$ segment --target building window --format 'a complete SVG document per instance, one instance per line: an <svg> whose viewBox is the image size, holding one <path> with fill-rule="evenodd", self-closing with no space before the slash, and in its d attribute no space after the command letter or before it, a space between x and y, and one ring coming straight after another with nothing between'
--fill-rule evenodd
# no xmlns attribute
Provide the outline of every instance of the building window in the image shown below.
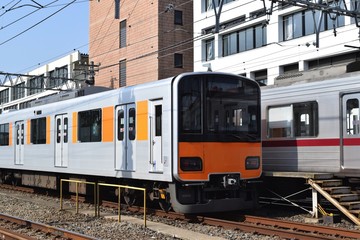
<svg viewBox="0 0 360 240"><path fill-rule="evenodd" d="M29 95L32 95L44 91L44 75L42 75L33 78L29 80L28 84L29 90Z"/></svg>
<svg viewBox="0 0 360 240"><path fill-rule="evenodd" d="M6 90L0 91L0 104L7 103L9 102L9 89L4 89Z"/></svg>
<svg viewBox="0 0 360 240"><path fill-rule="evenodd" d="M46 119L44 116L43 118L33 119L31 121L31 143L34 144L45 144L46 142Z"/></svg>
<svg viewBox="0 0 360 240"><path fill-rule="evenodd" d="M0 146L8 146L9 144L9 125L8 123L6 124L0 124Z"/></svg>
<svg viewBox="0 0 360 240"><path fill-rule="evenodd" d="M119 87L123 87L127 85L126 78L127 78L126 73L126 60L121 60L119 63Z"/></svg>
<svg viewBox="0 0 360 240"><path fill-rule="evenodd" d="M175 53L174 56L174 67L177 68L182 68L183 66L183 54L177 53Z"/></svg>
<svg viewBox="0 0 360 240"><path fill-rule="evenodd" d="M284 75L285 74L288 73L292 73L299 72L299 64L297 63L292 63L294 64L290 64L282 66L283 70Z"/></svg>
<svg viewBox="0 0 360 240"><path fill-rule="evenodd" d="M238 49L238 32L233 32L235 33L228 34L223 36L223 56L226 56L234 54L239 52Z"/></svg>
<svg viewBox="0 0 360 240"><path fill-rule="evenodd" d="M102 118L101 120L102 113L101 109L94 109L96 110L83 111L78 113L78 127L79 125L78 131L79 141L82 142L100 142L101 140Z"/></svg>
<svg viewBox="0 0 360 240"><path fill-rule="evenodd" d="M205 60L208 61L213 60L215 58L214 55L214 39L210 39L205 41Z"/></svg>
<svg viewBox="0 0 360 240"><path fill-rule="evenodd" d="M265 86L263 85L267 85L267 70L265 69L266 70L262 70L254 72L254 80L259 83L259 84Z"/></svg>
<svg viewBox="0 0 360 240"><path fill-rule="evenodd" d="M284 41L293 39L308 35L314 34L316 33L314 23L314 18L312 10L303 11L294 13L283 17L283 28L284 34L283 39ZM320 27L320 31L324 31L333 29L333 26L340 27L345 25L345 16L338 16L333 20L328 12L324 14ZM315 15L315 20L318 26L318 21L320 17L321 12L316 10Z"/></svg>
<svg viewBox="0 0 360 240"><path fill-rule="evenodd" d="M213 0L203 0L204 2L203 1L204 5L204 10L207 11L212 10L214 8L213 5ZM218 7L220 4L221 0L215 0L215 7ZM236 0L223 0L223 4L226 4L234 1Z"/></svg>
<svg viewBox="0 0 360 240"><path fill-rule="evenodd" d="M23 109L31 107L31 104L29 104L33 101L31 100L32 101L23 102L19 104L19 109Z"/></svg>
<svg viewBox="0 0 360 240"><path fill-rule="evenodd" d="M175 10L174 13L174 24L177 25L183 25L183 12L179 10Z"/></svg>
<svg viewBox="0 0 360 240"><path fill-rule="evenodd" d="M246 16L244 15L239 16L239 17L226 22L222 22L220 25L220 31L223 30L227 29L240 25L244 23L246 19ZM208 28L202 29L202 34L206 35L207 34L214 33L215 29L215 27L213 26Z"/></svg>
<svg viewBox="0 0 360 240"><path fill-rule="evenodd" d="M223 35L222 39L223 47L223 56L227 56L230 55L260 47L265 46L267 42L266 39L267 39L266 26L265 27L261 25L251 27L235 32L229 34Z"/></svg>
<svg viewBox="0 0 360 240"><path fill-rule="evenodd" d="M249 15L250 19L255 19L266 15L266 13L264 9L263 8L252 12L251 11Z"/></svg>
<svg viewBox="0 0 360 240"><path fill-rule="evenodd" d="M318 68L322 67L326 67L331 66L338 64L347 64L356 61L358 61L358 57L359 58L357 53L348 53L350 54L345 54L327 57L328 58L324 58L308 61L308 66L309 70Z"/></svg>
<svg viewBox="0 0 360 240"><path fill-rule="evenodd" d="M55 68L55 70L49 72L49 78L48 87L51 88L56 88L66 84L66 83L68 76L68 67L67 65L59 68Z"/></svg>
<svg viewBox="0 0 360 240"><path fill-rule="evenodd" d="M115 0L115 19L119 19L120 17L120 0Z"/></svg>
<svg viewBox="0 0 360 240"><path fill-rule="evenodd" d="M25 97L25 88L26 90L25 82L18 84L13 87L12 92L12 100L15 100L20 99Z"/></svg>
<svg viewBox="0 0 360 240"><path fill-rule="evenodd" d="M120 22L120 48L122 48L126 47L126 20L124 20Z"/></svg>

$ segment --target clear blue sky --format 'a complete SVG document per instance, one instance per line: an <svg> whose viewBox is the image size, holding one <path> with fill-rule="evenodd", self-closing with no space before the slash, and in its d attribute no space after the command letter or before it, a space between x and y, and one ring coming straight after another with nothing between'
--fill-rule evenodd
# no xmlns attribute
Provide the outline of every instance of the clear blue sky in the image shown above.
<svg viewBox="0 0 360 240"><path fill-rule="evenodd" d="M0 0L0 71L14 73L25 73L30 71L49 62L53 61L71 53L76 49L83 53L88 53L89 9L89 0L77 0L72 4L73 0ZM46 6L39 9L39 5Z"/></svg>

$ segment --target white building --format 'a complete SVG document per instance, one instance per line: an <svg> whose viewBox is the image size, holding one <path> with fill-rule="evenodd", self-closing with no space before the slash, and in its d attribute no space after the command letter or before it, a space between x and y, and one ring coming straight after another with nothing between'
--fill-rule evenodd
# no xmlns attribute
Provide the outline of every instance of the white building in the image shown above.
<svg viewBox="0 0 360 240"><path fill-rule="evenodd" d="M9 79L5 82L3 87L0 87L0 113L5 110L16 109L21 109L29 107L32 101L56 94L64 90L69 91L80 88L84 83L84 79L86 79L86 71L88 64L88 55L77 51L75 52L49 63L22 75L16 76L11 75L11 80ZM32 76L34 77L26 77L26 75Z"/></svg>
<svg viewBox="0 0 360 240"><path fill-rule="evenodd" d="M302 8L279 3L275 3L273 11L270 17L265 14L262 0L225 0L220 17L220 33L214 33L215 15L211 0L194 1L194 71L204 71L210 66L212 71L223 71L244 75L269 85L274 84L276 78L285 74L332 67L340 64L344 65L357 60L359 49L344 46L344 45L359 46L359 29L352 18L345 16L338 16L333 22L328 13L324 15L319 36L319 48L316 47L316 36L312 11ZM316 11L315 18L318 25L320 12ZM346 0L347 7L351 8L350 0ZM334 34L333 23L335 23L336 37Z"/></svg>

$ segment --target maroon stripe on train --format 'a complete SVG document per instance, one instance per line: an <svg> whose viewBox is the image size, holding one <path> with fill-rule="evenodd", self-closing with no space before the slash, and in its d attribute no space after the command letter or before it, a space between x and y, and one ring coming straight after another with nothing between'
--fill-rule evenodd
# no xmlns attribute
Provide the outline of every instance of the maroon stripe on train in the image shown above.
<svg viewBox="0 0 360 240"><path fill-rule="evenodd" d="M297 146L301 147L312 146L339 146L340 144L340 139L302 139L300 140L284 140L264 141L262 142L262 146L265 147L293 147ZM360 146L360 139L357 139L359 144ZM350 144L344 144L347 145L352 145ZM349 140L351 139L347 139L345 140ZM353 139L352 139L350 140L355 140Z"/></svg>

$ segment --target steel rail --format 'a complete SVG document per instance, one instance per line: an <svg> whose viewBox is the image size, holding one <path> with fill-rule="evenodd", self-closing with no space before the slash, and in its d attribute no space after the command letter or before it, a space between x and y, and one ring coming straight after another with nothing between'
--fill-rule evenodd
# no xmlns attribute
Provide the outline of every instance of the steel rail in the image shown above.
<svg viewBox="0 0 360 240"><path fill-rule="evenodd" d="M274 226L278 226L283 228L294 229L301 231L313 232L317 234L319 234L330 235L338 238L340 237L347 238L360 239L360 231L352 230L341 228L337 228L319 225L313 225L304 223L296 222L292 222L281 220L275 219L271 219L245 215L245 222L249 222L254 224L258 224L260 222L265 225Z"/></svg>
<svg viewBox="0 0 360 240"><path fill-rule="evenodd" d="M0 239L9 240L34 240L37 238L35 238L18 233L15 232L4 228L0 228Z"/></svg>
<svg viewBox="0 0 360 240"><path fill-rule="evenodd" d="M151 209L150 213L159 216L191 222L197 222L213 226L220 226L226 229L239 230L246 232L256 233L271 236L276 236L293 239L306 239L311 240L330 239L332 240L345 238L348 239L360 239L360 231L337 228L318 225L313 225L304 223L260 217L245 215L241 216L241 221L233 221L201 216L187 215L171 212L165 213L164 211ZM139 207L132 207L127 210L134 211L144 211Z"/></svg>
<svg viewBox="0 0 360 240"><path fill-rule="evenodd" d="M44 224L34 222L16 217L11 216L3 214L0 214L0 219L14 223L31 228L32 229L38 230L42 232L51 234L55 236L59 236L65 238L75 240L95 240L96 238L78 233L73 232L63 229L58 228Z"/></svg>

